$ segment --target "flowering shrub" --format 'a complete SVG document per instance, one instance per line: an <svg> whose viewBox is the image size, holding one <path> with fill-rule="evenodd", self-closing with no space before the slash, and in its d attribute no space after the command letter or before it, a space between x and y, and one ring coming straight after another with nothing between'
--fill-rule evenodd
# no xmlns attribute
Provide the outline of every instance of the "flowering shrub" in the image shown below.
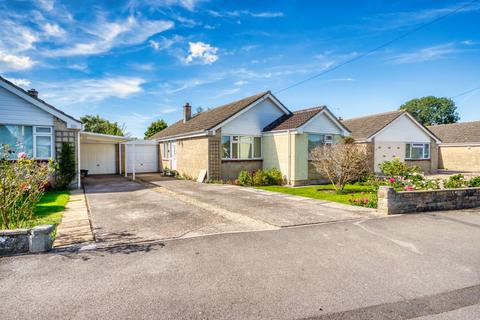
<svg viewBox="0 0 480 320"><path fill-rule="evenodd" d="M476 176L478 177L471 178L469 181L469 187L480 187L480 176Z"/></svg>
<svg viewBox="0 0 480 320"><path fill-rule="evenodd" d="M348 200L351 205L353 205L371 208L377 208L377 197L375 193L367 194L364 192L362 192L359 197L352 194L350 199Z"/></svg>
<svg viewBox="0 0 480 320"><path fill-rule="evenodd" d="M38 163L34 160L27 158L27 154L23 152L18 154L18 160L14 162L7 160L4 156L0 160L0 229L9 229L27 227L32 219L34 210L37 203L40 199L45 189L49 184L50 178L53 172L53 167L52 162L44 163Z"/></svg>
<svg viewBox="0 0 480 320"><path fill-rule="evenodd" d="M395 176L408 177L416 173L418 173L418 168L409 166L403 162L398 158L394 158L393 160L389 161L384 161L384 162L380 164L380 169L382 173L386 176Z"/></svg>
<svg viewBox="0 0 480 320"><path fill-rule="evenodd" d="M445 187L448 188L463 188L468 186L468 182L465 179L464 175L460 174L456 174L449 177L449 179L445 181Z"/></svg>

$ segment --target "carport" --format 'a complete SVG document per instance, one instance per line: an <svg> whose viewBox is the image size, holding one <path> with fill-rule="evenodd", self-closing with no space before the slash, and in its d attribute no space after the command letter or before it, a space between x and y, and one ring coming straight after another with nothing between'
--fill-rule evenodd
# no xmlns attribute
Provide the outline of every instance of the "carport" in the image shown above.
<svg viewBox="0 0 480 320"><path fill-rule="evenodd" d="M120 167L118 162L119 144L122 142L130 141L128 137L109 135L87 132L81 132L80 135L80 149L79 147L80 159L79 168L83 170L88 170L89 174L115 174L120 173Z"/></svg>

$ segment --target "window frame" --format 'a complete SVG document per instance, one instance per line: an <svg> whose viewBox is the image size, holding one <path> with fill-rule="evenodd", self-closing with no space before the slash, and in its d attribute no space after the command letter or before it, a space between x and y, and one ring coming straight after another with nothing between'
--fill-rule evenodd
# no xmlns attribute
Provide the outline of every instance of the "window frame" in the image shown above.
<svg viewBox="0 0 480 320"><path fill-rule="evenodd" d="M163 143L163 160L170 160L171 158L171 142L167 142Z"/></svg>
<svg viewBox="0 0 480 320"><path fill-rule="evenodd" d="M408 142L405 145L405 160L414 160L412 161L419 160L431 160L431 152L430 148L431 144L429 143ZM419 145L422 145L422 157L420 158L412 158L412 150L413 148L418 149L420 149ZM428 156L426 156L426 150L428 150ZM407 153L408 151L408 155L407 157ZM413 146L416 145L415 147Z"/></svg>
<svg viewBox="0 0 480 320"><path fill-rule="evenodd" d="M46 160L53 159L55 150L54 149L53 128L50 126L32 126L33 138L33 155L34 159L41 160ZM37 137L49 137L50 139L50 156L48 157L38 157L37 154ZM48 133L46 132L37 132L37 128L43 129L48 128L51 130Z"/></svg>
<svg viewBox="0 0 480 320"><path fill-rule="evenodd" d="M229 137L230 147L230 158L224 158L222 153L221 156L221 160L236 161L262 160L263 160L263 137L260 135L234 135L229 134L221 136L221 145L223 145L222 141L224 137ZM251 138L250 147L251 145L251 152L252 158L239 158L240 154L240 144L242 144L241 140L242 137ZM260 138L260 157L255 157L255 138ZM236 144L237 154L238 158L233 158L234 151L232 150L234 149L233 145ZM237 140L234 141L234 137L237 137ZM222 146L220 152L224 153L223 152Z"/></svg>

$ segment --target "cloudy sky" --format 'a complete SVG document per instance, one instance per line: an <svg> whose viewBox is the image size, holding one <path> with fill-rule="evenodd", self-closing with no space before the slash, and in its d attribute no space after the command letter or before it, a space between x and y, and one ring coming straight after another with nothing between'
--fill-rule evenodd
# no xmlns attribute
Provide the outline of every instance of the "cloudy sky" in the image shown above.
<svg viewBox="0 0 480 320"><path fill-rule="evenodd" d="M76 117L94 113L125 125L131 134L141 137L150 121L161 118L171 123L179 119L184 102L203 108L214 107L265 90L277 92L291 85L356 57L361 57L371 50L459 7L465 6L455 14L449 16L356 61L306 83L278 93L277 97L292 110L326 104L336 114L345 118L395 109L408 99L429 95L452 97L480 85L480 3L435 0L413 1L243 1L171 0L81 1L40 0L34 1L0 0L0 74L25 88L36 88L40 93L40 97ZM480 89L455 98L463 121L480 119Z"/></svg>

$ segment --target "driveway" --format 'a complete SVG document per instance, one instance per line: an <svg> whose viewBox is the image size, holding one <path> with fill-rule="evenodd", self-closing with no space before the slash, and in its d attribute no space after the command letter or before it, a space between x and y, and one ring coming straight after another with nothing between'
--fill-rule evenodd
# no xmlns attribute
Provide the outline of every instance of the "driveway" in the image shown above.
<svg viewBox="0 0 480 320"><path fill-rule="evenodd" d="M184 180L168 179L155 175L141 175L138 177L150 183L135 182L120 176L92 176L88 177L85 189L91 214L92 223L98 242L136 242L185 237L228 232L237 232L280 229L278 228L311 224L364 219L378 216L374 210L332 203L248 188L225 185L203 184Z"/></svg>

